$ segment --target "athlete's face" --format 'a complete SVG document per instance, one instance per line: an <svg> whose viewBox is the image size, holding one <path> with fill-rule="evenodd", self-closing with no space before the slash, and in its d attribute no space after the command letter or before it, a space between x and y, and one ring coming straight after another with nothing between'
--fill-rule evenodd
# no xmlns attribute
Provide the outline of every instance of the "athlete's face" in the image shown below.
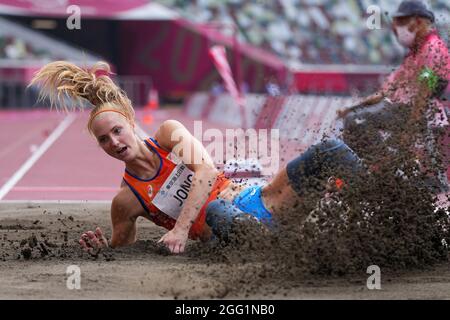
<svg viewBox="0 0 450 320"><path fill-rule="evenodd" d="M110 156L125 162L129 161L135 158L139 149L138 142L132 126L125 117L118 113L114 112L104 112L95 117L91 124L92 132L96 138L101 148Z"/></svg>

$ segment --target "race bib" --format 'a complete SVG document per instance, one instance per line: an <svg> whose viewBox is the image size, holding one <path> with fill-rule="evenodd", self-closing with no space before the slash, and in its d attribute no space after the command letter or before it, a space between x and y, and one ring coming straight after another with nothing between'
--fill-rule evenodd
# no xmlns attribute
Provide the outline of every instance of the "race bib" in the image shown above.
<svg viewBox="0 0 450 320"><path fill-rule="evenodd" d="M178 164L164 183L151 202L161 211L176 220L177 220L179 216L185 201L187 199L192 183L194 173L182 163L178 163Z"/></svg>

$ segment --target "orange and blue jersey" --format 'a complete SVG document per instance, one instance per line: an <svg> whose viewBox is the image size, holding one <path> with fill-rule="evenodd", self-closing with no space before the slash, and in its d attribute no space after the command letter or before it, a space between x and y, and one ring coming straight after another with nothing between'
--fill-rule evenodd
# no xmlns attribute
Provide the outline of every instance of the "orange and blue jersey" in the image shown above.
<svg viewBox="0 0 450 320"><path fill-rule="evenodd" d="M160 158L160 165L154 177L147 179L142 179L125 170L123 179L128 186L135 195L147 213L151 221L158 225L170 230L174 227L177 218L188 196L192 182L193 174L189 169L170 152L161 148L156 140L150 138L144 141L148 147ZM191 239L197 239L202 233L205 226L206 208L209 203L217 198L218 193L227 187L230 182L222 173L217 176L216 181L212 187L210 195L200 211L188 234Z"/></svg>

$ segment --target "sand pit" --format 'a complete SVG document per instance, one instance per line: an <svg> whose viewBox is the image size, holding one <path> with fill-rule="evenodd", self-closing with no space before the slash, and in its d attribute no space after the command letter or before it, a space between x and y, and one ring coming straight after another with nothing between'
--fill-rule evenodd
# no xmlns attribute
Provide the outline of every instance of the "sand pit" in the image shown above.
<svg viewBox="0 0 450 320"><path fill-rule="evenodd" d="M264 262L232 263L215 262L190 254L197 246L191 242L185 255L169 255L155 243L165 231L142 219L138 221L139 242L130 247L114 250L108 250L94 258L82 252L77 243L80 233L99 225L103 227L107 235L111 234L108 203L97 204L87 203L75 204L63 203L57 204L33 203L2 203L0 207L0 236L2 240L0 247L0 298L5 299L232 299L391 299L429 298L450 299L450 271L448 263L438 264L432 268L403 272L389 272L381 274L381 290L368 290L366 284L368 275L364 269L359 273L342 277L309 277L301 279L283 279L267 278L257 284L246 281L246 274L260 269ZM69 290L66 285L67 277L66 270L69 265L78 265L81 271L81 290Z"/></svg>

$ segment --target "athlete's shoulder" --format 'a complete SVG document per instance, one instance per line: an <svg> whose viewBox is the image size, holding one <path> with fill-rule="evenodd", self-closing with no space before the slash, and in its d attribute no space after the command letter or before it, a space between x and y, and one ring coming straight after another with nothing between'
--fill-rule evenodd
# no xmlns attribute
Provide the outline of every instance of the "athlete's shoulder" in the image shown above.
<svg viewBox="0 0 450 320"><path fill-rule="evenodd" d="M155 134L155 139L165 140L166 138L171 136L176 130L186 130L185 126L180 122L176 120L172 119L168 119L163 122L159 127L156 133Z"/></svg>
<svg viewBox="0 0 450 320"><path fill-rule="evenodd" d="M182 123L176 120L170 119L164 121L154 135L154 139L159 143L160 147L168 151L172 150L174 145L180 141L180 139L186 135L190 135L190 133Z"/></svg>
<svg viewBox="0 0 450 320"><path fill-rule="evenodd" d="M174 128L183 127L184 129L184 126L180 121L173 119L167 119L161 123L160 128Z"/></svg>

